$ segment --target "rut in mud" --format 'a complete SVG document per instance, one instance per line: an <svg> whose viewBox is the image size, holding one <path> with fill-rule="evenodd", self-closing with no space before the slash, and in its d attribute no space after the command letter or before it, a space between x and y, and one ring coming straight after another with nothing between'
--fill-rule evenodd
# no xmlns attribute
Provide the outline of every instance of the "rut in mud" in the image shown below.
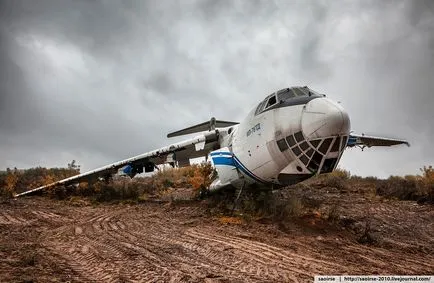
<svg viewBox="0 0 434 283"><path fill-rule="evenodd" d="M420 206L411 202L383 203L369 207L374 215L384 228L395 234L381 246L360 244L348 231L325 225L307 225L294 223L283 229L274 224L259 223L254 221L237 224L222 224L217 217L209 216L206 208L199 203L179 204L148 203L136 205L105 205L77 207L67 203L39 197L33 197L2 204L0 212L1 243L0 250L0 282L7 282L31 280L37 282L63 281L78 282L287 282L307 282L312 280L312 276L320 274L429 274L434 270L433 241L434 234L432 220L434 216L432 206ZM313 219L305 219L309 224Z"/></svg>

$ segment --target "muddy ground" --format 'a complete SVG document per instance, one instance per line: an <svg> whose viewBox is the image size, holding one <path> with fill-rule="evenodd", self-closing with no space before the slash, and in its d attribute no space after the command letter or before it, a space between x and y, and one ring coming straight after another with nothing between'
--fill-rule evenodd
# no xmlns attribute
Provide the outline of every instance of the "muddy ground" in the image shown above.
<svg viewBox="0 0 434 283"><path fill-rule="evenodd" d="M434 274L434 207L430 205L420 205L412 201L387 200L355 190L339 190L332 188L306 192L321 200L317 212L304 214L282 222L278 222L264 218L224 217L211 213L206 201L176 202L146 202L138 204L94 204L84 201L61 201L39 196L3 201L0 205L0 282L312 282L314 275L363 274ZM324 217L326 208L329 216Z"/></svg>

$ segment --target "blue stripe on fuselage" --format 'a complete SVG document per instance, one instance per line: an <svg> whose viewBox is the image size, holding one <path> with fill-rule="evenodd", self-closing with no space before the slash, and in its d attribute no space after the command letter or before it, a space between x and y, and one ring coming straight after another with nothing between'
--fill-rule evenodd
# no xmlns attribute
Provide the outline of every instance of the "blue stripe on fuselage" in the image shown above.
<svg viewBox="0 0 434 283"><path fill-rule="evenodd" d="M212 158L214 163L214 165L223 165L236 166L232 157L223 157L217 156L219 157L214 157Z"/></svg>
<svg viewBox="0 0 434 283"><path fill-rule="evenodd" d="M214 152L209 155L214 156L219 156L228 155L232 156L233 154L230 152Z"/></svg>
<svg viewBox="0 0 434 283"><path fill-rule="evenodd" d="M246 168L235 155L229 152L218 152L214 153L211 153L212 158L214 163L214 165L222 165L233 166L239 169L246 175L258 182L263 183L267 183L269 182L265 181L258 177ZM225 156L220 156L223 155Z"/></svg>

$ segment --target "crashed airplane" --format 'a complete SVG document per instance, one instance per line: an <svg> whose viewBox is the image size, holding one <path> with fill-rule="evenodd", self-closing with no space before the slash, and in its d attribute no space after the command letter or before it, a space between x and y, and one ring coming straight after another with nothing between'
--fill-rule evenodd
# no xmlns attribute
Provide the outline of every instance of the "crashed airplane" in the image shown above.
<svg viewBox="0 0 434 283"><path fill-rule="evenodd" d="M188 166L191 158L206 157L217 171L217 176L209 187L210 192L232 186L241 189L247 185L258 183L277 188L298 183L318 174L333 172L338 164L345 149L354 147L391 146L401 144L410 145L405 140L376 137L355 134L351 132L349 115L342 106L323 95L305 86L282 89L267 96L240 122L221 121L215 119L168 134L167 138L196 133L200 134L192 138L120 161L71 177L15 195L18 197L59 185L71 185L100 178L108 179L120 170L126 175L133 177L137 174L154 171L157 165L168 163L175 167Z"/></svg>

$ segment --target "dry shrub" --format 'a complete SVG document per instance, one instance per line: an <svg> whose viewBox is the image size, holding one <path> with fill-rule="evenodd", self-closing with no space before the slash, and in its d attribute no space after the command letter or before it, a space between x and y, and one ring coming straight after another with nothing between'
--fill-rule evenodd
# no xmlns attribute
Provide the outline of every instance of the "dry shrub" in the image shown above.
<svg viewBox="0 0 434 283"><path fill-rule="evenodd" d="M0 200L4 200L12 198L15 191L15 187L18 180L18 175L13 172L4 172L0 174Z"/></svg>
<svg viewBox="0 0 434 283"><path fill-rule="evenodd" d="M106 202L130 200L133 201L139 201L148 199L147 195L155 193L155 191L151 184L152 184L151 178L142 178L140 177L131 179L125 177L116 179L109 183L99 181L90 185L85 183L79 185L72 194L84 197L88 197L97 202Z"/></svg>
<svg viewBox="0 0 434 283"><path fill-rule="evenodd" d="M338 178L342 180L347 180L351 178L351 176L350 171L340 168L338 168L336 169L327 175L332 176Z"/></svg>
<svg viewBox="0 0 434 283"><path fill-rule="evenodd" d="M359 233L357 240L360 244L372 244L376 242L377 242L377 240L375 236L373 235L371 227L371 222L369 219L365 221L362 228L361 233Z"/></svg>
<svg viewBox="0 0 434 283"><path fill-rule="evenodd" d="M404 177L394 176L389 177L387 180L377 180L376 185L376 194L388 198L403 200L410 200L417 201L420 203L434 203L434 171L432 166L425 166L421 169L422 175L408 175Z"/></svg>
<svg viewBox="0 0 434 283"><path fill-rule="evenodd" d="M330 207L329 208L327 215L327 220L333 223L338 223L340 220L340 211L339 206L335 204Z"/></svg>
<svg viewBox="0 0 434 283"><path fill-rule="evenodd" d="M312 210L316 210L320 208L324 201L324 196L316 193L314 188L315 186L315 181L311 182L305 182L299 183L294 185L286 191L286 195L290 198L296 198L300 200L304 208Z"/></svg>
<svg viewBox="0 0 434 283"><path fill-rule="evenodd" d="M13 198L14 193L10 191L5 188L0 188L0 201L5 201L10 199Z"/></svg>
<svg viewBox="0 0 434 283"><path fill-rule="evenodd" d="M293 196L289 199L283 198L280 192L274 192L270 190L257 191L251 190L243 194L243 198L239 205L242 212L254 217L264 217L273 219L275 221L282 221L302 215L304 211L304 207L300 198Z"/></svg>
<svg viewBox="0 0 434 283"><path fill-rule="evenodd" d="M79 184L66 187L64 186L57 186L46 190L45 192L49 197L61 200L68 198L71 202L77 203L79 198L86 198L92 201L101 202L105 202L125 200L133 200L138 201L141 195L147 192L149 187L141 184L140 180L130 180L126 178L123 178L109 183L98 181L89 184L84 182Z"/></svg>
<svg viewBox="0 0 434 283"><path fill-rule="evenodd" d="M165 190L169 188L194 188L198 190L208 187L211 182L211 176L214 168L208 163L180 168L175 168L160 170L150 177L136 177L132 179L125 177L114 178L113 182L107 183L99 181L89 183L85 182L75 185L66 187L60 186L47 189L44 193L51 197L58 199L64 199L71 196L91 198L96 201L134 200L138 201L147 199L153 195L157 195ZM3 198L8 198L12 196L15 191L20 192L35 188L43 185L47 185L59 180L78 174L79 171L77 166L68 166L68 168L53 168L49 169L40 167L23 170L16 169L12 170L8 169L7 172L0 173L0 196Z"/></svg>
<svg viewBox="0 0 434 283"><path fill-rule="evenodd" d="M415 181L396 176L392 176L385 180L378 180L376 187L376 194L388 198L395 198L401 200L417 200L420 196L418 193L417 183Z"/></svg>
<svg viewBox="0 0 434 283"><path fill-rule="evenodd" d="M134 183L125 185L122 183L114 184L109 184L99 183L98 190L93 197L96 201L101 202L106 202L120 200L137 200L140 195L140 187L134 185Z"/></svg>
<svg viewBox="0 0 434 283"><path fill-rule="evenodd" d="M218 218L219 222L223 224L235 224L237 225L242 224L242 219L238 217L224 216L222 216Z"/></svg>
<svg viewBox="0 0 434 283"><path fill-rule="evenodd" d="M335 174L335 172L324 174L319 175L314 181L317 188L319 186L324 187L335 188L339 190L340 191L347 191L348 187L349 173L347 175L346 171L341 171L337 170Z"/></svg>
<svg viewBox="0 0 434 283"><path fill-rule="evenodd" d="M236 196L236 189L233 187L229 187L224 190L220 190L208 195L204 202L207 208L208 214L213 215L219 214L228 215L233 213L234 203ZM238 202L238 206L242 202L242 198Z"/></svg>
<svg viewBox="0 0 434 283"><path fill-rule="evenodd" d="M163 169L148 177L136 177L131 179L127 177L117 177L108 183L100 181L92 183L81 183L77 186L71 186L67 188L57 188L49 192L52 196L59 199L63 199L67 196L75 196L86 197L96 202L131 201L136 202L148 200L153 197L158 197L163 195L167 192L171 192L177 188L191 188L200 189L210 185L210 176L212 172L212 168L210 164L201 164L180 168L175 168Z"/></svg>
<svg viewBox="0 0 434 283"><path fill-rule="evenodd" d="M152 176L153 185L155 189L165 189L170 187L175 188L193 188L198 190L209 187L212 181L212 175L214 170L210 163L202 163L180 168L174 168L162 169Z"/></svg>
<svg viewBox="0 0 434 283"><path fill-rule="evenodd" d="M17 168L11 169L7 169L7 171L0 174L0 182L1 194L11 195L16 192L21 192L41 186L50 184L58 180L70 177L74 175L79 174L79 170L75 168L51 168L49 169L41 167L37 167L24 170L18 170Z"/></svg>
<svg viewBox="0 0 434 283"><path fill-rule="evenodd" d="M434 168L431 166L424 166L424 167L420 169L422 173L422 182L425 189L426 197L426 201L429 203L434 204Z"/></svg>

